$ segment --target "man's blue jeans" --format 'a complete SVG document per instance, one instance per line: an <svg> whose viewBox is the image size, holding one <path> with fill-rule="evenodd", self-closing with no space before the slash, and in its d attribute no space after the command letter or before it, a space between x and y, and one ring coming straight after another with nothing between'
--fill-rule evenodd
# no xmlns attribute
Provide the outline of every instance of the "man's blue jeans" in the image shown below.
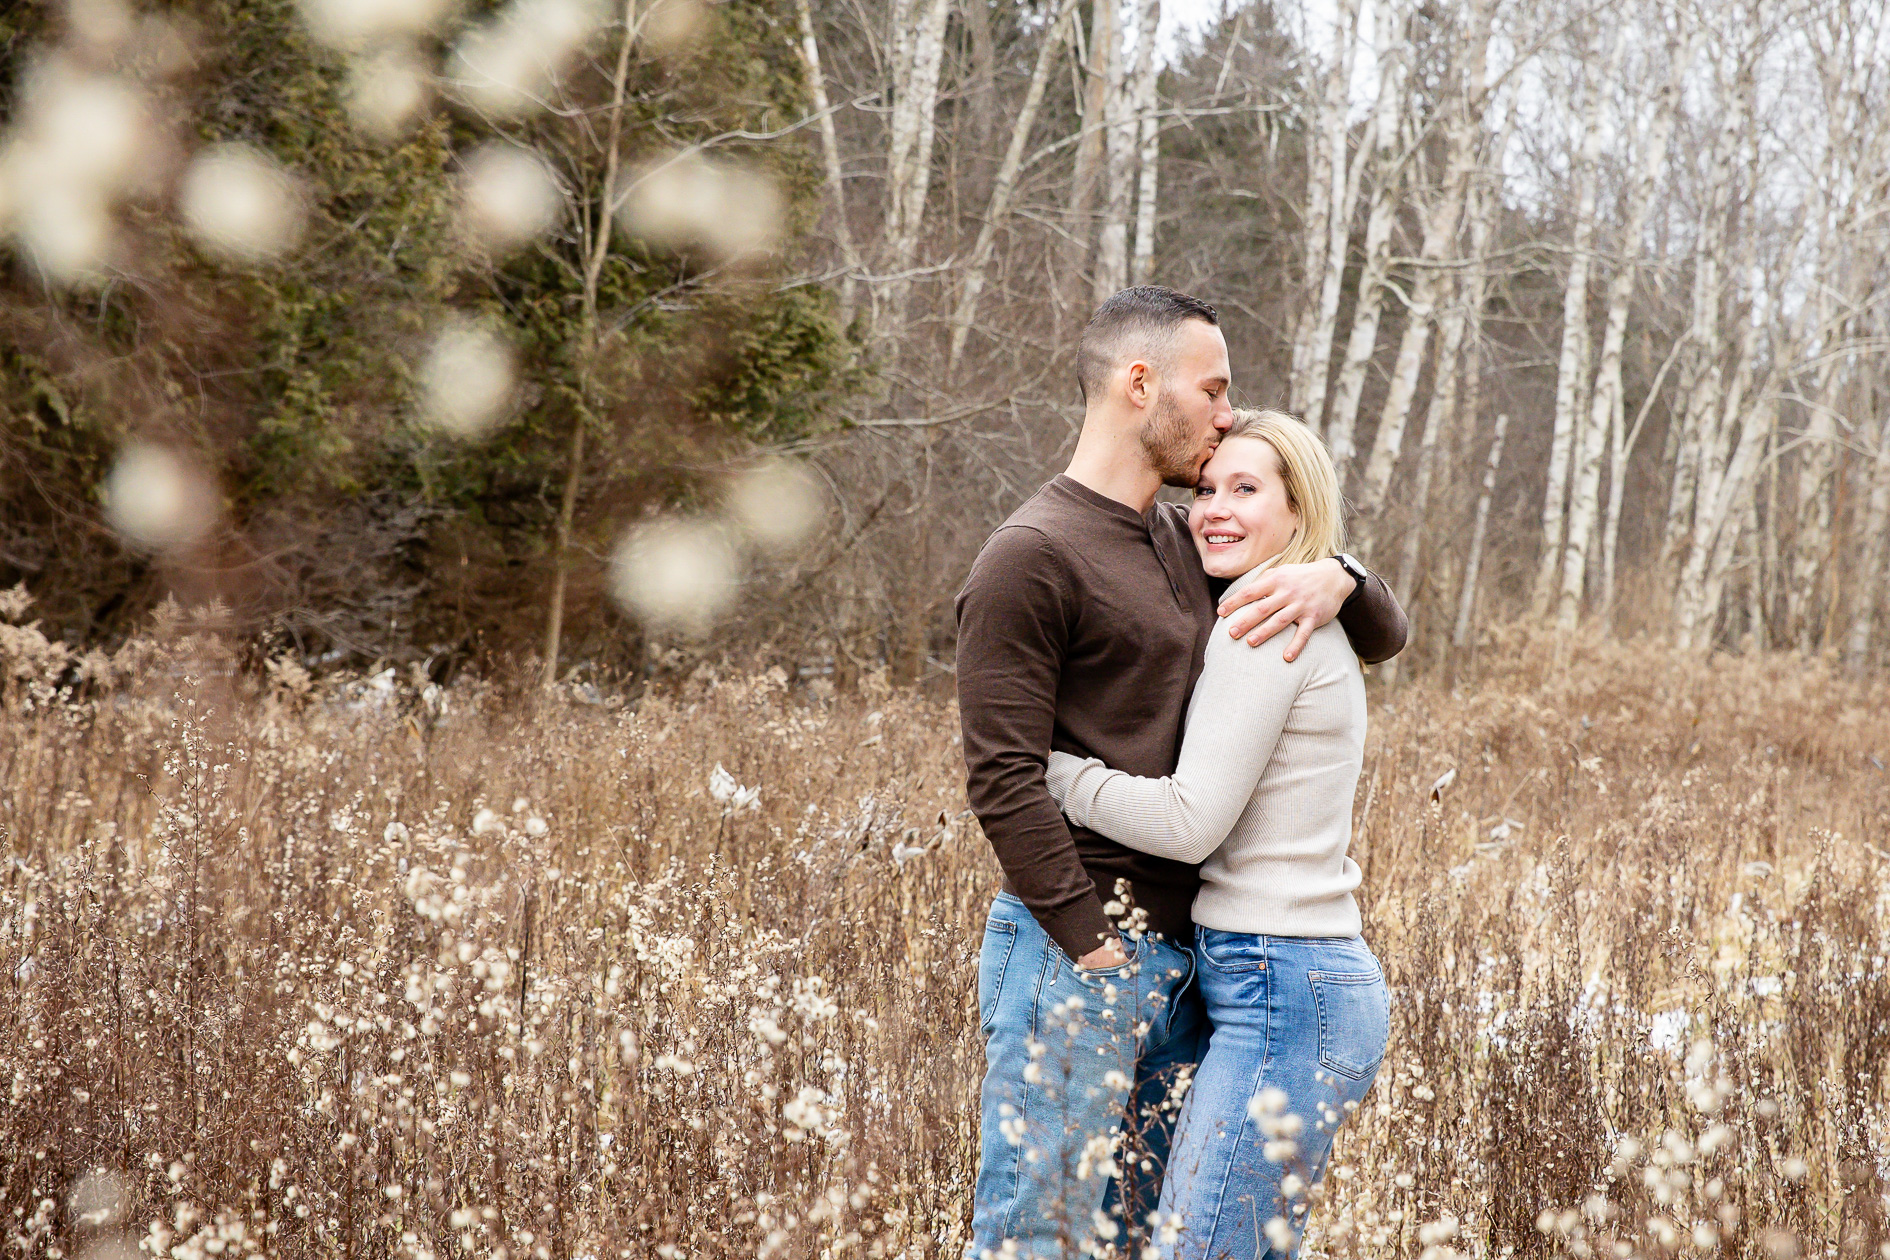
<svg viewBox="0 0 1890 1260"><path fill-rule="evenodd" d="M1336 1129L1367 1095L1386 1051L1390 1000L1381 967L1361 938L1297 938L1237 933L1199 928L1200 987L1213 1032L1185 1102L1159 1207L1169 1226L1159 1243L1163 1260L1292 1260L1306 1223L1306 1191L1322 1177Z"/></svg>
<svg viewBox="0 0 1890 1260"><path fill-rule="evenodd" d="M1123 1238L1126 1212L1153 1208L1177 1107L1176 1075L1197 1061L1206 1031L1190 948L1147 936L1122 967L1080 972L1015 896L1000 893L991 909L980 953L977 995L988 1063L981 1094L981 1156L968 1258L1007 1256L1037 1258L1076 1256L1091 1239ZM1123 1141L1122 1124L1133 1088L1135 1141Z"/></svg>

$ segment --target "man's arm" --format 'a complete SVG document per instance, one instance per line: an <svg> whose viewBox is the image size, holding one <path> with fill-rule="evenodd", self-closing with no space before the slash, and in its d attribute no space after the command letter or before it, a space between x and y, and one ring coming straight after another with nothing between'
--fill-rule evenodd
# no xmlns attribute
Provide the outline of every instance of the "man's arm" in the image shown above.
<svg viewBox="0 0 1890 1260"><path fill-rule="evenodd" d="M1336 617L1360 659L1377 664L1396 655L1405 645L1408 632L1407 617L1386 583L1375 574L1369 574L1362 586L1333 558L1297 565L1279 566L1223 600L1218 609L1220 616L1229 617L1228 631L1231 637L1246 636L1249 645L1257 646L1291 623L1297 630L1282 659L1294 661L1315 629Z"/></svg>
<svg viewBox="0 0 1890 1260"><path fill-rule="evenodd" d="M1045 765L1053 734L1058 686L1066 646L1070 599L1060 566L1047 541L1037 530L1016 526L999 529L982 549L958 598L957 682L969 801L1013 889L1046 932L1072 959L1080 961L1117 939L1092 882L1083 867L1064 818L1045 784Z"/></svg>

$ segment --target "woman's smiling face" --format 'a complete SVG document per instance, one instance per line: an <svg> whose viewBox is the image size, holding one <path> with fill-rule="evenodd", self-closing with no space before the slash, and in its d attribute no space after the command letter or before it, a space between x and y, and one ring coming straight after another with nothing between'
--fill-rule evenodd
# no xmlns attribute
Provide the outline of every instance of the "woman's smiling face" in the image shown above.
<svg viewBox="0 0 1890 1260"><path fill-rule="evenodd" d="M1190 527L1207 573L1217 578L1237 578L1285 550L1300 523L1299 513L1290 505L1277 454L1272 444L1257 436L1225 439L1203 468L1190 512Z"/></svg>

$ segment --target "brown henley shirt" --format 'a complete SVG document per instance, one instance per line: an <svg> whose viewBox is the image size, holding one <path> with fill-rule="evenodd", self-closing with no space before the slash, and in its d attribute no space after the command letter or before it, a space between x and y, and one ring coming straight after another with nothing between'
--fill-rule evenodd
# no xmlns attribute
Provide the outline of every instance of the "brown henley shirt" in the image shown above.
<svg viewBox="0 0 1890 1260"><path fill-rule="evenodd" d="M1091 951L1114 931L1104 909L1119 878L1127 880L1151 930L1185 942L1191 936L1191 907L1199 882L1196 865L1139 853L1067 821L1045 785L1046 754L1052 749L1098 760L1135 776L1160 777L1174 772L1188 703L1215 623L1217 587L1202 569L1181 505L1157 503L1144 515L1061 474L1034 494L985 542L958 597L957 681L970 802L1005 874L1004 888L1020 898L1049 935L1074 960ZM1389 659L1405 645L1406 617L1385 583L1373 574L1338 617L1357 654L1368 663Z"/></svg>

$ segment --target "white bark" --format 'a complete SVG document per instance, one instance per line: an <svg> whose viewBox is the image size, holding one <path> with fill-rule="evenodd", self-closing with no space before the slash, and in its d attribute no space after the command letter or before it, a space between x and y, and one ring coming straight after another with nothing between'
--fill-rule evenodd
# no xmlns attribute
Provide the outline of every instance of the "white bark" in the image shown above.
<svg viewBox="0 0 1890 1260"><path fill-rule="evenodd" d="M1349 174L1363 165L1347 163L1347 126L1351 77L1361 0L1337 0L1332 54L1326 73L1315 126L1311 130L1304 249L1303 298L1295 330L1290 388L1292 403L1316 430L1321 427L1334 324L1339 300L1350 222L1358 187Z"/></svg>
<svg viewBox="0 0 1890 1260"><path fill-rule="evenodd" d="M1839 400L1829 391L1829 370L1818 372L1819 383L1812 389L1810 415L1802 435L1796 482L1796 519L1785 586L1786 619L1785 636L1799 651L1810 651L1818 645L1816 606L1822 568L1829 552L1833 523L1832 489L1837 431L1833 409Z"/></svg>
<svg viewBox="0 0 1890 1260"><path fill-rule="evenodd" d="M1587 372L1587 299L1596 203L1596 166L1600 145L1601 84L1615 82L1627 40L1617 33L1605 72L1589 68L1581 116L1582 137L1575 160L1576 203L1569 270L1564 292L1563 317L1550 453L1541 523L1541 547L1532 597L1532 613L1539 618L1546 617L1554 600L1554 584L1565 536L1565 512L1573 452L1577 403Z"/></svg>
<svg viewBox="0 0 1890 1260"><path fill-rule="evenodd" d="M1858 672L1866 666L1883 596L1886 552L1890 550L1890 420L1879 414L1869 497L1863 517L1862 551L1857 564L1851 618L1844 651L1847 667Z"/></svg>
<svg viewBox="0 0 1890 1260"><path fill-rule="evenodd" d="M1625 496L1626 471L1629 458L1637 445L1652 407L1670 370L1687 344L1683 336L1676 341L1651 384L1633 426L1624 432L1621 422L1623 401L1617 392L1615 423L1611 427L1611 474L1607 514L1603 532L1603 580L1601 607L1604 622L1611 613L1617 582L1617 558L1619 534Z"/></svg>
<svg viewBox="0 0 1890 1260"><path fill-rule="evenodd" d="M807 74L811 101L818 116L823 169L833 207L835 241L847 270L841 278L839 314L841 328L851 326L855 310L857 275L861 265L849 225L837 134L821 64L816 32L809 0L797 0L796 8L801 39L800 51Z"/></svg>
<svg viewBox="0 0 1890 1260"><path fill-rule="evenodd" d="M1462 649L1469 645L1489 516L1509 418L1507 413L1500 413L1497 418L1479 495L1451 640L1454 648Z"/></svg>
<svg viewBox="0 0 1890 1260"><path fill-rule="evenodd" d="M1072 29L1082 73L1079 83L1078 108L1082 129L1075 156L1067 206L1061 264L1055 276L1060 311L1078 291L1096 231L1092 216L1099 168L1104 165L1110 80L1109 50L1116 41L1117 0L1093 3L1087 51L1081 50L1081 28Z"/></svg>
<svg viewBox="0 0 1890 1260"><path fill-rule="evenodd" d="M1158 114L1158 71L1153 54L1161 13L1160 0L1138 0L1140 11L1136 67L1133 80L1134 102L1139 128L1138 178L1134 244L1131 257L1130 282L1137 285L1149 283L1152 278L1157 205L1160 132Z"/></svg>
<svg viewBox="0 0 1890 1260"><path fill-rule="evenodd" d="M910 288L910 271L914 264L930 185L938 83L951 0L913 0L905 9L896 50L895 66L905 70L904 78L895 80L888 168L888 202L885 234L890 274L885 310L885 334L895 356L905 329Z"/></svg>
<svg viewBox="0 0 1890 1260"><path fill-rule="evenodd" d="M1619 262L1608 289L1608 305L1602 348L1587 420L1577 440L1556 622L1559 633L1572 633L1579 618L1587 574L1591 533L1596 522L1601 465L1611 433L1621 433L1622 357L1629 303L1633 291L1638 257L1654 195L1656 175L1664 168L1684 80L1692 62L1692 41L1675 51L1668 81L1663 87L1641 147L1620 239ZM1617 461L1612 475L1617 484L1625 474L1624 465Z"/></svg>
<svg viewBox="0 0 1890 1260"><path fill-rule="evenodd" d="M1694 280L1682 392L1683 404L1662 549L1662 568L1671 571L1687 545L1699 495L1700 475L1708 444L1710 420L1716 413L1720 391L1723 349L1720 316L1726 278L1721 259L1733 189L1733 164L1739 150L1749 78L1742 72L1731 91L1725 92L1722 126L1715 132L1709 164L1708 203L1693 250Z"/></svg>
<svg viewBox="0 0 1890 1260"><path fill-rule="evenodd" d="M1098 237L1096 266L1092 279L1092 299L1097 305L1126 286L1128 278L1128 231L1134 191L1134 161L1138 141L1136 121L1131 99L1130 73L1125 54L1123 25L1118 8L1121 0L1098 0L1098 6L1111 10L1106 57L1107 77L1104 108L1105 160L1103 215Z"/></svg>
<svg viewBox="0 0 1890 1260"><path fill-rule="evenodd" d="M1448 292L1450 278L1444 265L1458 234L1468 188L1476 163L1477 143L1483 133L1484 69L1490 26L1491 0L1472 0L1459 63L1454 66L1457 97L1441 107L1449 109L1446 167L1441 188L1424 212L1420 254L1404 331L1357 498L1359 513L1376 527L1398 461L1439 299Z"/></svg>
<svg viewBox="0 0 1890 1260"><path fill-rule="evenodd" d="M1710 649L1725 578L1758 458L1777 423L1780 376L1777 364L1788 360L1798 337L1792 332L1773 351L1774 368L1767 373L1755 400L1748 402L1755 374L1758 334L1766 322L1768 305L1764 288L1758 277L1751 277L1752 309L1742 328L1732 377L1719 412L1709 422L1709 436L1700 461L1696 509L1676 598L1677 644L1683 649Z"/></svg>
<svg viewBox="0 0 1890 1260"><path fill-rule="evenodd" d="M1406 29L1407 12L1403 0L1389 0L1382 20L1386 28L1386 47L1380 58L1380 91L1373 115L1370 159L1375 177L1364 245L1365 260L1354 317L1324 433L1343 485L1347 478L1354 453L1354 429L1367 369L1375 344L1385 285L1389 274L1391 238L1399 207L1397 203L1405 165L1400 152L1405 91ZM1363 152L1357 160L1368 160Z"/></svg>
<svg viewBox="0 0 1890 1260"><path fill-rule="evenodd" d="M1040 110L1050 76L1064 36L1064 30L1076 8L1077 0L1064 0L1056 16L1045 30L1022 106L1014 122L1010 141L995 178L990 200L967 266L963 288L952 319L948 365L954 371L958 365L983 292L998 233L1009 215L1011 199L1030 133Z"/></svg>

